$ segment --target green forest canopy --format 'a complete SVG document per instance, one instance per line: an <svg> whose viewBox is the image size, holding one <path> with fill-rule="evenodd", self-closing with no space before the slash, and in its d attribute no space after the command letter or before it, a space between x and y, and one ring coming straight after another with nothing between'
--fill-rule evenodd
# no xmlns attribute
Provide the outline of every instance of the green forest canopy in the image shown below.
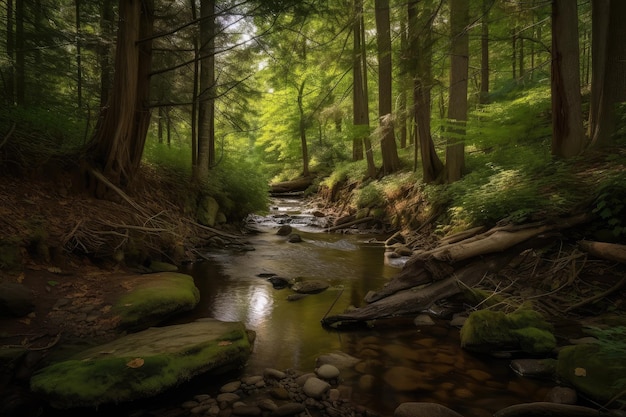
<svg viewBox="0 0 626 417"><path fill-rule="evenodd" d="M131 182L141 160L178 166L199 182L228 182L231 189L259 188L269 180L284 180L310 173L321 176L366 178L370 173L356 148L365 143L378 170L382 166L385 152L397 152L400 162L403 181L451 182L455 179L435 165L435 177L423 178L424 148L415 144L432 142L435 157L450 166L449 147L461 144L460 165L464 185L447 187L448 196L462 193L461 188L485 191L463 202L473 221L488 221L501 214L483 200L489 192L539 179L553 157L573 158L592 145L623 145L625 32L615 17L624 15L625 2L468 0L388 1L373 0L295 1L121 0L119 7L109 1L45 0L34 2L4 0L0 15L7 28L0 36L1 115L3 170L31 170L40 165L35 156L45 149L58 155L77 155L120 186ZM364 95L368 124L355 120L356 88ZM379 62L390 55L392 64L391 86L382 81ZM378 35L386 21L382 10L387 10L391 49L387 50ZM538 197L530 192L510 191L523 207ZM388 125L395 131L394 149L389 150L381 139ZM378 102L389 94L392 104L391 114L380 114ZM417 130L416 119L426 114L429 131ZM9 154L13 141L30 150ZM428 104L415 105L417 87ZM555 194L556 203L569 204L570 200ZM355 47L355 34L360 32L362 43Z"/></svg>

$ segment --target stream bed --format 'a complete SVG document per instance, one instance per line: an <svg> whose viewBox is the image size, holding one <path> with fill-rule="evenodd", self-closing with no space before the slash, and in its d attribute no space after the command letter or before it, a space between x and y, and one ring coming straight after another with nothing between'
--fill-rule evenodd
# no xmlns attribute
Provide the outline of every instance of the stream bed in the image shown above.
<svg viewBox="0 0 626 417"><path fill-rule="evenodd" d="M411 318L378 321L363 329L339 332L324 329L319 322L324 316L340 312L351 306L361 306L366 293L381 287L398 272L401 264L393 266L384 260L384 247L379 242L388 236L361 234L324 233L317 218L310 214L300 213L299 200L281 200L274 203L268 216L256 216L251 220L262 233L249 236L249 250L226 248L205 253L207 260L190 265L183 272L193 275L201 294L200 306L184 320L208 317L229 321L240 321L256 333L255 348L241 375L259 375L265 368L292 369L308 372L315 368L317 356L340 351L359 360L358 364L343 374L344 384L351 388L353 402L389 416L400 403L408 401L428 401L443 404L466 416L490 416L496 411L507 406L524 402L543 401L553 383L519 377L509 367L509 360L469 353L460 348L459 329L450 326L447 320L435 319L435 325L416 326ZM292 289L275 289L266 277L271 274L294 280L324 280L331 285L326 291L294 301L287 301ZM302 243L289 243L286 236L277 236L276 231L281 224L290 224L302 238Z"/></svg>

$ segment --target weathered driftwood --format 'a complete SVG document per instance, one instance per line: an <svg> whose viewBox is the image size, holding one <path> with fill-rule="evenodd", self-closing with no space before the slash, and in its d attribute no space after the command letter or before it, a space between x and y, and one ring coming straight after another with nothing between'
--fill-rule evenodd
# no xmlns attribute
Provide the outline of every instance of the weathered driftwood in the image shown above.
<svg viewBox="0 0 626 417"><path fill-rule="evenodd" d="M549 231L564 229L587 221L590 216L582 215L570 218L557 223L499 227L456 243L443 245L431 250L419 252L412 256L401 272L380 291L367 293L366 300L370 304L343 314L327 317L322 320L323 325L337 327L342 324L416 314L425 310L438 300L447 298L460 292L459 283L466 287L473 287L482 279L485 273L504 266L515 253L519 253L520 245ZM417 287L430 283L428 287Z"/></svg>
<svg viewBox="0 0 626 417"><path fill-rule="evenodd" d="M367 303L371 303L400 291L427 284L446 278L454 273L454 268L448 264L434 259L426 260L415 258L411 258L399 274L397 275L381 289L377 291L371 291L366 295L365 300Z"/></svg>
<svg viewBox="0 0 626 417"><path fill-rule="evenodd" d="M437 300L447 298L461 292L460 282L469 287L476 285L484 276L488 272L498 269L508 262L509 258L500 256L487 259L482 259L463 268L453 275L443 280L434 283L424 288L403 290L360 308L342 314L325 317L322 321L323 326L338 327L370 320L407 316L411 314L416 314L427 309Z"/></svg>
<svg viewBox="0 0 626 417"><path fill-rule="evenodd" d="M294 180L270 184L270 193L273 195L280 194L284 194L304 191L313 184L314 177L304 177L298 178Z"/></svg>
<svg viewBox="0 0 626 417"><path fill-rule="evenodd" d="M452 244L469 238L479 234L485 230L485 226L476 226L478 227L471 228L467 230L443 237L439 242L440 245L447 244Z"/></svg>
<svg viewBox="0 0 626 417"><path fill-rule="evenodd" d="M493 253L502 252L522 242L546 232L554 230L558 230L571 227L589 220L589 216L585 214L562 220L558 223L500 227L491 229L486 232L452 244L440 246L434 249L427 251L419 252L414 255L422 259L427 259L431 257L436 259L453 263L469 259L478 256Z"/></svg>
<svg viewBox="0 0 626 417"><path fill-rule="evenodd" d="M615 261L621 263L626 263L626 246L617 244L603 242L589 241L584 240L579 242L579 246L585 251L597 257L608 260Z"/></svg>

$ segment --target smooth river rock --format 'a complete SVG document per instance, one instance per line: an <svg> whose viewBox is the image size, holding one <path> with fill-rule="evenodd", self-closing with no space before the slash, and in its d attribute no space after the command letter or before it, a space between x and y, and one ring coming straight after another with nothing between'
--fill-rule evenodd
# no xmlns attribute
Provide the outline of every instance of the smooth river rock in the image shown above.
<svg viewBox="0 0 626 417"><path fill-rule="evenodd" d="M329 283L324 281L316 280L308 280L306 281L301 281L296 283L292 286L292 290L298 293L307 294L314 294L319 293L329 288Z"/></svg>
<svg viewBox="0 0 626 417"><path fill-rule="evenodd" d="M303 388L304 393L309 397L316 399L321 399L326 392L331 388L330 384L316 377L310 377L305 381Z"/></svg>
<svg viewBox="0 0 626 417"><path fill-rule="evenodd" d="M422 402L407 402L399 405L394 412L394 417L463 417L462 415L442 405L436 403Z"/></svg>

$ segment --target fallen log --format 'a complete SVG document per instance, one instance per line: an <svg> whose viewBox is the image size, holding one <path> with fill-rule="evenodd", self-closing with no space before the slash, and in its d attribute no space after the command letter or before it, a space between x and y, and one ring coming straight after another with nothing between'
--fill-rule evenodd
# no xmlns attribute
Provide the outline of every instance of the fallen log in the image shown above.
<svg viewBox="0 0 626 417"><path fill-rule="evenodd" d="M597 257L608 260L615 261L621 263L626 263L626 246L624 245L609 243L605 242L589 241L584 240L579 242L579 246L585 251Z"/></svg>
<svg viewBox="0 0 626 417"><path fill-rule="evenodd" d="M424 288L403 290L360 308L344 313L327 317L321 320L323 326L337 328L369 320L408 316L427 310L437 300L447 298L460 292L463 286L472 287L482 280L486 273L497 270L508 263L510 257L499 255L479 260L465 267L446 279L436 282Z"/></svg>
<svg viewBox="0 0 626 417"><path fill-rule="evenodd" d="M366 299L370 304L343 314L327 317L322 320L322 326L335 327L371 320L405 316L422 312L439 300L447 298L460 292L460 284L464 287L474 287L489 271L496 271L508 263L511 258L524 246L531 243L534 238L544 237L548 232L567 228L588 221L590 217L586 215L579 215L561 221L557 223L499 227L458 242L444 245L428 251L418 252L411 257L401 272L388 285L378 292L367 293ZM417 287L432 282L428 287Z"/></svg>
<svg viewBox="0 0 626 417"><path fill-rule="evenodd" d="M586 214L576 216L562 220L558 223L515 226L500 227L491 229L486 232L458 242L440 246L428 251L417 252L414 256L420 259L425 259L434 258L443 261L453 263L488 254L502 252L512 247L529 239L549 231L565 229L587 221L591 218Z"/></svg>
<svg viewBox="0 0 626 417"><path fill-rule="evenodd" d="M281 182L270 184L270 194L275 195L292 193L305 191L309 187L313 184L314 177L309 176L307 177L303 177L288 181Z"/></svg>
<svg viewBox="0 0 626 417"><path fill-rule="evenodd" d="M326 232L331 232L342 229L348 228L353 226L356 225L369 222L375 220L375 218L373 217L367 217L363 218L348 222L339 224L328 228L327 227Z"/></svg>

